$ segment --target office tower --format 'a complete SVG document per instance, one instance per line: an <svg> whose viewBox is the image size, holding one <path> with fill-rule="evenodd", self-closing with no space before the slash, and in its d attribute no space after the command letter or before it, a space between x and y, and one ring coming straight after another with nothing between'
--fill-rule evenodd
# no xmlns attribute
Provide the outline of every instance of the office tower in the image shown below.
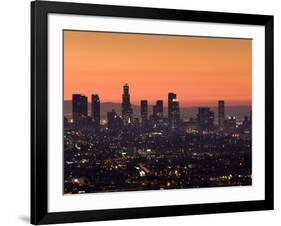
<svg viewBox="0 0 281 226"><path fill-rule="evenodd" d="M171 120L170 125L171 129L174 130L178 128L180 123L180 112L179 101L177 99L173 99L171 103L171 109L170 116Z"/></svg>
<svg viewBox="0 0 281 226"><path fill-rule="evenodd" d="M141 121L143 126L145 126L148 120L148 101L146 100L141 100Z"/></svg>
<svg viewBox="0 0 281 226"><path fill-rule="evenodd" d="M157 117L156 116L156 107L157 109L156 105L153 105L152 108L152 117L155 121Z"/></svg>
<svg viewBox="0 0 281 226"><path fill-rule="evenodd" d="M112 111L107 113L108 127L111 129L116 129L116 130L121 128L122 126L122 118L121 120L120 116L118 116L114 109Z"/></svg>
<svg viewBox="0 0 281 226"><path fill-rule="evenodd" d="M157 119L163 118L163 102L162 100L158 100L156 101L155 110L155 115Z"/></svg>
<svg viewBox="0 0 281 226"><path fill-rule="evenodd" d="M107 112L107 116L108 126L111 127L114 125L115 120L118 116L116 112L115 111L115 110L110 111L112 112Z"/></svg>
<svg viewBox="0 0 281 226"><path fill-rule="evenodd" d="M197 118L199 127L203 130L208 129L212 129L214 125L214 112L209 110L211 109L208 107L201 107L199 108L198 109L198 113Z"/></svg>
<svg viewBox="0 0 281 226"><path fill-rule="evenodd" d="M132 123L133 115L133 110L131 106L130 100L129 87L127 83L123 86L122 104L122 115L123 123L126 125L130 123Z"/></svg>
<svg viewBox="0 0 281 226"><path fill-rule="evenodd" d="M223 100L219 100L218 103L218 118L219 128L222 129L224 124L225 116L225 109L224 102Z"/></svg>
<svg viewBox="0 0 281 226"><path fill-rule="evenodd" d="M176 99L176 94L174 93L168 93L168 114L169 124L170 126L172 122L172 118L171 115L172 117L171 111L172 113L173 104L173 100Z"/></svg>
<svg viewBox="0 0 281 226"><path fill-rule="evenodd" d="M73 120L74 122L78 122L84 119L88 116L88 99L86 96L79 94L73 94L72 97L72 112Z"/></svg>
<svg viewBox="0 0 281 226"><path fill-rule="evenodd" d="M91 112L92 120L94 121L95 125L99 126L100 124L100 100L98 95L96 94L92 94L91 99Z"/></svg>

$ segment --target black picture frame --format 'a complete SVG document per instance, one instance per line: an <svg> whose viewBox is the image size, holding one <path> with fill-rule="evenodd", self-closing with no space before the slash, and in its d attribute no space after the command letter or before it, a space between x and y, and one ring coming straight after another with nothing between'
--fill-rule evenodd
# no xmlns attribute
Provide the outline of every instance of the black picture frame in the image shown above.
<svg viewBox="0 0 281 226"><path fill-rule="evenodd" d="M273 16L215 12L181 10L104 5L37 1L31 3L31 224L44 224L78 222L107 220L141 218L175 216L183 215L202 214L265 210L272 210L274 206L273 137L273 112L274 102L273 89L274 85L273 78ZM48 213L48 171L47 173L48 141L48 61L47 51L48 45L48 36L47 32L48 22L47 18L49 13L84 15L109 16L113 17L144 18L168 20L208 22L234 24L263 25L265 28L265 139L265 200L234 202L214 203L183 205L117 209L64 212Z"/></svg>

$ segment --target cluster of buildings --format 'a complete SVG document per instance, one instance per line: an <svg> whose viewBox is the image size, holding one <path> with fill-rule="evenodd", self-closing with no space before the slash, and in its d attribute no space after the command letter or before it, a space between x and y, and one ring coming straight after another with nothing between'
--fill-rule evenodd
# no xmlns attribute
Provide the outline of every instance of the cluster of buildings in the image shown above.
<svg viewBox="0 0 281 226"><path fill-rule="evenodd" d="M181 117L180 104L175 93L168 93L168 104L167 114L164 114L163 100L157 100L151 109L147 100L141 100L139 112L134 112L130 100L129 87L127 83L123 87L123 91L120 116L115 110L108 112L106 122L101 117L101 108L100 97L96 94L91 95L91 104L89 105L87 96L73 93L72 102L72 119L65 118L64 137L64 193L69 194L99 192L125 191L207 187L252 185L251 116L245 116L244 120L238 120L233 116L225 116L225 104L223 100L218 101L217 117L215 121L215 113L210 107L198 107L197 116L186 121ZM89 112L88 105L91 109Z"/></svg>
<svg viewBox="0 0 281 226"><path fill-rule="evenodd" d="M225 117L225 105L224 100L218 100L218 116L216 125L215 123L215 113L208 107L198 107L197 118L191 118L186 121L181 119L180 114L180 104L178 99L176 93L168 93L168 117L165 117L164 113L163 100L157 100L153 108L152 114L149 116L149 106L147 100L140 100L140 117L134 117L134 112L130 100L129 84L125 84L123 87L122 101L121 106L121 116L114 109L107 113L107 127L114 129L119 129L125 126L131 126L140 127L147 130L168 128L171 131L175 131L181 129L189 133L195 133L201 131L210 131L216 129L220 131L224 130L233 131L237 129L237 122L235 116L231 116ZM96 127L100 126L101 120L101 114L100 99L98 94L91 94L91 115L88 114L88 97L80 94L73 94L72 99L72 107L73 123L80 126L89 127L96 126ZM243 124L244 129L250 130L251 124L251 117L245 116Z"/></svg>
<svg viewBox="0 0 281 226"><path fill-rule="evenodd" d="M76 123L84 124L92 122L96 125L100 125L101 118L100 107L100 97L96 94L92 94L91 99L91 116L88 115L88 97L84 95L78 94L72 94L72 108L73 122ZM140 122L139 118L134 118L133 111L130 100L129 85L125 84L123 87L121 110L123 115L119 116L114 109L110 112L107 113L107 121L109 126L114 125L119 125L121 124L125 126L135 124ZM153 107L153 114L149 118L148 111L148 100L140 100L141 124L144 126L148 126L149 121L154 123L156 122L165 121L163 110L163 100L157 100L155 105ZM168 122L171 128L177 128L180 122L180 111L179 102L176 97L176 93L168 93Z"/></svg>

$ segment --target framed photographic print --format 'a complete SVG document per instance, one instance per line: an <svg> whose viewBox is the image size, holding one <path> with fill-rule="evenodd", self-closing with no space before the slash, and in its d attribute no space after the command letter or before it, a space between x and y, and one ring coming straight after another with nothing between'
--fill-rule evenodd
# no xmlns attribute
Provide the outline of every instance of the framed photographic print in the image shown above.
<svg viewBox="0 0 281 226"><path fill-rule="evenodd" d="M31 3L31 193L31 224L42 224L170 216L244 211L273 210L273 16L119 6L36 1Z"/></svg>

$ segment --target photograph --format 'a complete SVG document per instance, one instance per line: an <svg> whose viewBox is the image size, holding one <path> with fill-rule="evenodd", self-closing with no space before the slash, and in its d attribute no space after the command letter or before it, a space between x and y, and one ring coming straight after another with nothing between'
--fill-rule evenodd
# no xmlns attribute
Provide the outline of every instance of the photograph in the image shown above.
<svg viewBox="0 0 281 226"><path fill-rule="evenodd" d="M111 220L164 217L270 210L274 209L274 45L274 15L243 11L229 12L225 9L216 12L202 9L174 8L119 5L110 5L68 2L33 1L31 5L31 94L30 117L31 121L30 220L32 224L71 223Z"/></svg>
<svg viewBox="0 0 281 226"><path fill-rule="evenodd" d="M252 38L236 38L140 33L134 33L82 30L67 30L63 31L63 103L63 177L63 195L91 193L182 189L196 189L231 186L252 186Z"/></svg>

